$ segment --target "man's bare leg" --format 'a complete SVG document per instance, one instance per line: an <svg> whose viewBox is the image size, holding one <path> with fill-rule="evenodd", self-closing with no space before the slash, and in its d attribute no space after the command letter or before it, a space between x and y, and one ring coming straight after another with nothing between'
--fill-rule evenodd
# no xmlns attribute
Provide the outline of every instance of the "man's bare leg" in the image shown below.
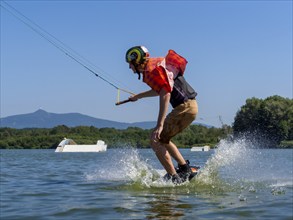
<svg viewBox="0 0 293 220"><path fill-rule="evenodd" d="M169 143L168 144L164 144L165 147L169 153L178 163L178 164L182 165L186 164L186 162L182 155L176 146L173 142L169 141Z"/></svg>
<svg viewBox="0 0 293 220"><path fill-rule="evenodd" d="M164 168L165 168L166 172L172 175L176 174L176 171L173 164L172 159L169 152L167 150L163 144L159 143L152 145L153 150L154 150L157 157Z"/></svg>

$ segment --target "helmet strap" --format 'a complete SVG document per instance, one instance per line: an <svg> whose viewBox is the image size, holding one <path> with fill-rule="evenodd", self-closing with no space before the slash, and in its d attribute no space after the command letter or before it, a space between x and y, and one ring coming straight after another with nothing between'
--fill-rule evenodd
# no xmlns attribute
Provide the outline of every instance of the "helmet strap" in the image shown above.
<svg viewBox="0 0 293 220"><path fill-rule="evenodd" d="M140 80L141 76L136 64L133 62L132 63L135 69L135 73L139 74L138 75L138 80Z"/></svg>

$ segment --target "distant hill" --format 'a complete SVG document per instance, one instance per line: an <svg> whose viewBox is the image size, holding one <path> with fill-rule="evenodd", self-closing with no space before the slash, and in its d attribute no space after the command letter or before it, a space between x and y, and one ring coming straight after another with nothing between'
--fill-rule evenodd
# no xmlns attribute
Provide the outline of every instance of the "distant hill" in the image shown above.
<svg viewBox="0 0 293 220"><path fill-rule="evenodd" d="M125 129L129 127L138 127L144 129L149 129L155 127L156 123L155 121L128 123L119 122L108 120L100 119L77 113L66 113L64 114L50 113L40 109L33 113L23 114L5 117L0 119L0 127L7 127L20 129L25 128L51 128L55 127L59 125L65 125L69 127L84 126L93 126L98 128L111 127L117 129ZM206 125L205 125L201 124L204 126L211 127Z"/></svg>

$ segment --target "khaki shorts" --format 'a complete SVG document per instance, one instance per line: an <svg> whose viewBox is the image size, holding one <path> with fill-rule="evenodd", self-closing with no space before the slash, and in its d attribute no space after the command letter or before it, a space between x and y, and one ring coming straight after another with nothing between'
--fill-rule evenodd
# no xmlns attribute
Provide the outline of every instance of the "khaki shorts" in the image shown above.
<svg viewBox="0 0 293 220"><path fill-rule="evenodd" d="M196 100L192 99L194 100L189 100L179 105L172 110L167 116L164 122L163 130L160 136L160 142L163 143L169 143L172 137L173 137L182 131L192 123L195 119L198 112L198 106Z"/></svg>

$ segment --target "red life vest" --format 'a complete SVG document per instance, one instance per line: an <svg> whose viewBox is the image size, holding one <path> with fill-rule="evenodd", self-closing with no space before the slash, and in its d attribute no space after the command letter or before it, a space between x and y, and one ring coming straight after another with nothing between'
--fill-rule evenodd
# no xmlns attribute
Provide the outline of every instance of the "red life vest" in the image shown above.
<svg viewBox="0 0 293 220"><path fill-rule="evenodd" d="M162 88L164 88L167 92L171 92L172 91L165 68L159 64L164 60L164 57L160 57L158 58L149 58L147 65L146 63L145 71L143 75L143 82L144 82L149 85L152 89L158 93L159 93ZM175 68L179 75L183 75L186 67L187 61L186 59L179 55L174 51L169 49L168 53L165 58L165 64L166 68L170 67Z"/></svg>

